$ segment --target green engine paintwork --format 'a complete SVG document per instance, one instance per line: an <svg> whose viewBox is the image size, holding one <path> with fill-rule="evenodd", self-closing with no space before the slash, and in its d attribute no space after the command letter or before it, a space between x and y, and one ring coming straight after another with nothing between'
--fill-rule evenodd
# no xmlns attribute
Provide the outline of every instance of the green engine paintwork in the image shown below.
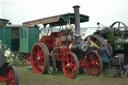
<svg viewBox="0 0 128 85"><path fill-rule="evenodd" d="M114 36L112 31L111 31L107 33L107 40L112 43L113 41L114 43Z"/></svg>
<svg viewBox="0 0 128 85"><path fill-rule="evenodd" d="M122 44L114 44L114 50L125 50L125 47L124 46L126 45Z"/></svg>

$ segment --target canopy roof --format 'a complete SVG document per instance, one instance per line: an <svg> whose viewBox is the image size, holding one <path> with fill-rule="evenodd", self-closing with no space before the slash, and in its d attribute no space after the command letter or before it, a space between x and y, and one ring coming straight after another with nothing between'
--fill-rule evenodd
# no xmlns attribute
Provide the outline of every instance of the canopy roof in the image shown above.
<svg viewBox="0 0 128 85"><path fill-rule="evenodd" d="M67 14L63 14L55 16L44 18L31 21L25 22L24 21L23 26L28 27L40 24L47 25L45 24L50 24L52 26L57 26L66 25L69 20L70 20L70 24L74 24L75 22L74 13L65 13ZM80 20L81 24L83 22L88 22L89 20L89 16L81 14L80 15Z"/></svg>
<svg viewBox="0 0 128 85"><path fill-rule="evenodd" d="M10 20L5 19L1 19L0 17L0 27L1 27L5 26L8 22Z"/></svg>

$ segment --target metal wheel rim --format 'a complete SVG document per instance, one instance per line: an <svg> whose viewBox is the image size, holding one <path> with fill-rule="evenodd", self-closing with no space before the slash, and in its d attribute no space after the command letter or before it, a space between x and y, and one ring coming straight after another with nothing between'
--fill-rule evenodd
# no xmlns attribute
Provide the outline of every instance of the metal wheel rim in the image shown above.
<svg viewBox="0 0 128 85"><path fill-rule="evenodd" d="M78 65L78 60L76 60L74 54L70 53L69 53L65 54L65 56L63 57L62 64L62 68L64 73L66 77L71 78L75 78L77 74L78 70L78 67L77 63ZM76 56L76 58L77 58L77 57Z"/></svg>
<svg viewBox="0 0 128 85"><path fill-rule="evenodd" d="M87 67L86 65L86 69L88 73L89 74L95 76L100 74L102 69L102 61L98 55L98 54L95 53L97 52L92 52L88 54L86 59L85 60Z"/></svg>
<svg viewBox="0 0 128 85"><path fill-rule="evenodd" d="M35 45L34 46L32 50L31 57L31 62L33 71L38 74L43 73L44 65L44 59L45 55L44 57L44 52L42 48L37 44ZM35 51L36 49L36 53ZM37 59L37 60L36 61L36 59Z"/></svg>

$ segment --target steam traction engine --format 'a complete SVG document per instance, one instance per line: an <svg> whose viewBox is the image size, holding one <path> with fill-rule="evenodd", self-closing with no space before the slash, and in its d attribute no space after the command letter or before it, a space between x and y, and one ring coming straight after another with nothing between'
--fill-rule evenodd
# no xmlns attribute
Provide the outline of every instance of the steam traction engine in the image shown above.
<svg viewBox="0 0 128 85"><path fill-rule="evenodd" d="M2 52L0 52L0 82L6 82L6 85L18 85L18 75L16 71L16 68L14 66L10 66L9 63L10 62L5 61L7 57L6 55L6 58Z"/></svg>
<svg viewBox="0 0 128 85"><path fill-rule="evenodd" d="M118 54L123 54L125 55L125 59L123 60L125 60L125 64L128 64L128 56L127 58L128 52L128 48L127 50L128 46L128 28L126 24L120 21L117 21L113 23L108 27L107 27L98 22L97 25L98 25L98 29L91 35L88 36L91 37L92 41L99 45L100 46L101 46L104 39L107 39L110 45L108 45L109 50L111 54L111 58L112 57ZM100 29L101 27L99 26L103 26L102 29ZM87 38L84 39L87 40Z"/></svg>
<svg viewBox="0 0 128 85"><path fill-rule="evenodd" d="M10 57L10 52L7 50L3 50L2 45L0 42L0 82L6 82L6 85L18 85L18 75L16 71L16 68L13 66L9 65L8 59L9 61ZM8 20L4 19L0 19L0 27L2 27L8 23Z"/></svg>
<svg viewBox="0 0 128 85"><path fill-rule="evenodd" d="M38 74L47 73L52 73L58 70L60 71L63 70L65 76L69 78L75 78L78 72L84 70L85 68L89 75L99 75L101 71L102 67L102 62L97 52L98 51L90 51L89 53L88 48L89 48L88 44L83 41L82 41L80 33L80 22L86 22L89 20L89 16L79 14L79 6L74 6L74 13L69 13L61 15L51 17L37 20L26 22L23 23L23 25L27 27L39 24L43 24L44 26L44 28L40 30L42 31L43 30L45 31L44 33L46 34L46 29L48 29L47 34L47 36L45 36L41 37L40 42L34 44L34 45L31 52L31 58L32 68L34 72ZM75 33L73 29L73 28L74 27L69 24L75 24ZM52 29L54 29L54 31L58 29L59 31L54 33ZM49 28L45 25L49 24L50 27ZM55 30L55 26L58 27L60 26L60 28L56 28ZM51 32L51 33L48 32L52 31ZM67 25L66 27L64 26Z"/></svg>

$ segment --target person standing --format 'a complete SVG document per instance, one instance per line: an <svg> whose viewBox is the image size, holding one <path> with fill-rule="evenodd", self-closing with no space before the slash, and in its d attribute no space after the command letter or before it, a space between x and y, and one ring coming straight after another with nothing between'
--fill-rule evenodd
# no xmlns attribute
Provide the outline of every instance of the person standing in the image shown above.
<svg viewBox="0 0 128 85"><path fill-rule="evenodd" d="M99 54L101 57L103 64L103 74L106 76L109 72L109 67L110 57L110 53L108 47L108 40L105 39L103 42L103 46L99 49Z"/></svg>
<svg viewBox="0 0 128 85"><path fill-rule="evenodd" d="M93 42L90 37L88 37L86 43L90 44L89 45L89 50L95 50L101 48Z"/></svg>

